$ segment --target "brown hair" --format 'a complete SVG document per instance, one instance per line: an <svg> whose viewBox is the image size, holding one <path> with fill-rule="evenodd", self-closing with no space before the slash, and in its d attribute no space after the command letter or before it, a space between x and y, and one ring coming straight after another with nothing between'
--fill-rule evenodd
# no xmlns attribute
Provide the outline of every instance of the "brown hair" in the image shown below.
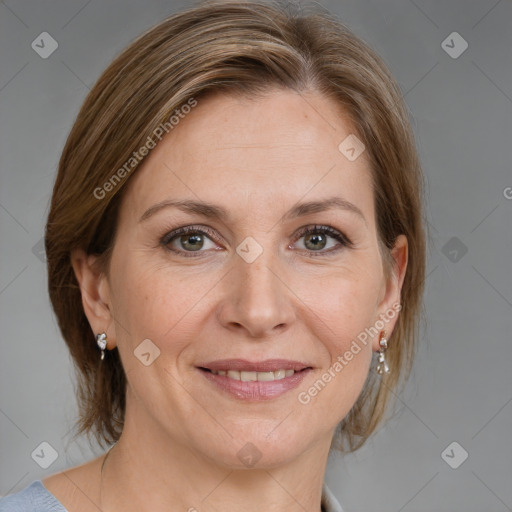
<svg viewBox="0 0 512 512"><path fill-rule="evenodd" d="M116 58L102 74L88 95L71 130L61 156L47 224L45 240L51 301L61 330L77 369L80 416L77 433L93 433L101 444L115 442L120 436L124 423L126 379L117 350L109 351L101 364L95 339L83 310L80 291L70 260L71 250L80 248L91 254L101 254L107 272L109 256L114 242L117 214L124 190L134 171L125 165L175 110L192 99L198 100L210 91L222 91L253 97L277 87L301 92L316 91L334 100L345 110L366 147L371 162L378 236L387 272L391 263L390 251L398 235L403 234L408 238L408 265L401 295L402 307L386 355L392 373L378 378L371 371L359 399L339 426L337 447L342 450L353 450L361 446L383 418L388 402L396 387L410 373L421 314L425 267L425 239L422 211L423 178L406 109L399 89L386 67L374 52L330 14L308 7L301 12L294 12L278 3L217 1L204 3L170 17L140 36ZM105 186L100 199L96 191L116 175L115 186Z"/></svg>

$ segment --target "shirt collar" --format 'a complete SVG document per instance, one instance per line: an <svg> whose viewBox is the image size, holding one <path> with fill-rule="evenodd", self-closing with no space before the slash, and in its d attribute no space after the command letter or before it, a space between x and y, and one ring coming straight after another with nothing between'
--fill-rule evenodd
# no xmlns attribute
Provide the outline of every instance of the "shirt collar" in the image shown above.
<svg viewBox="0 0 512 512"><path fill-rule="evenodd" d="M323 484L322 491L322 497L321 499L322 507L325 512L344 512L340 504L324 482Z"/></svg>

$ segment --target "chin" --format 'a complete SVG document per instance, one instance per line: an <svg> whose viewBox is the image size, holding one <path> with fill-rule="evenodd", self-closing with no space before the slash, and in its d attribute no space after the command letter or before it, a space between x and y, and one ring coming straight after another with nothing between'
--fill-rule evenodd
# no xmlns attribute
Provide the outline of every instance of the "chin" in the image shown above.
<svg viewBox="0 0 512 512"><path fill-rule="evenodd" d="M224 435L222 441L215 442L201 448L204 455L229 470L248 469L272 469L290 463L306 451L310 445L314 443L310 428L307 439L304 434L305 428L300 431L295 427L291 433L288 424L288 430L276 420L260 422L253 422L253 426L247 425L242 428L225 428L232 436Z"/></svg>

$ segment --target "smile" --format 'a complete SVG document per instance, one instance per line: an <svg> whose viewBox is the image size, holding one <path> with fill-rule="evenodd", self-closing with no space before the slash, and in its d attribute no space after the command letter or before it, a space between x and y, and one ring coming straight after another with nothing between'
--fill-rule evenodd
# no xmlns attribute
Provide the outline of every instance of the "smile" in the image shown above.
<svg viewBox="0 0 512 512"><path fill-rule="evenodd" d="M275 371L268 371L264 372L248 371L226 370L211 370L213 374L217 375L226 376L231 379L245 382L264 381L271 381L280 380L294 375L295 371L292 369L287 370L283 369Z"/></svg>
<svg viewBox="0 0 512 512"><path fill-rule="evenodd" d="M239 359L229 359L231 360L215 361L196 367L214 389L231 398L252 402L276 398L297 387L313 368L301 362L278 359L259 362L251 362Z"/></svg>

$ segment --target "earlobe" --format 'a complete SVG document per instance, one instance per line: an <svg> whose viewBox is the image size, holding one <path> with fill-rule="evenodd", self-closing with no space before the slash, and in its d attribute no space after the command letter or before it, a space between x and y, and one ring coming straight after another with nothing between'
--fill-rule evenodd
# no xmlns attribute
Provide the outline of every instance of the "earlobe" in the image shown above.
<svg viewBox="0 0 512 512"><path fill-rule="evenodd" d="M84 311L87 317L92 330L96 334L109 330L113 324L113 320L111 312L108 282L105 274L99 270L95 264L97 260L97 256L87 254L81 249L75 249L71 254L71 261L77 281L79 283ZM114 341L113 333L109 333L109 345L112 345L111 341Z"/></svg>

